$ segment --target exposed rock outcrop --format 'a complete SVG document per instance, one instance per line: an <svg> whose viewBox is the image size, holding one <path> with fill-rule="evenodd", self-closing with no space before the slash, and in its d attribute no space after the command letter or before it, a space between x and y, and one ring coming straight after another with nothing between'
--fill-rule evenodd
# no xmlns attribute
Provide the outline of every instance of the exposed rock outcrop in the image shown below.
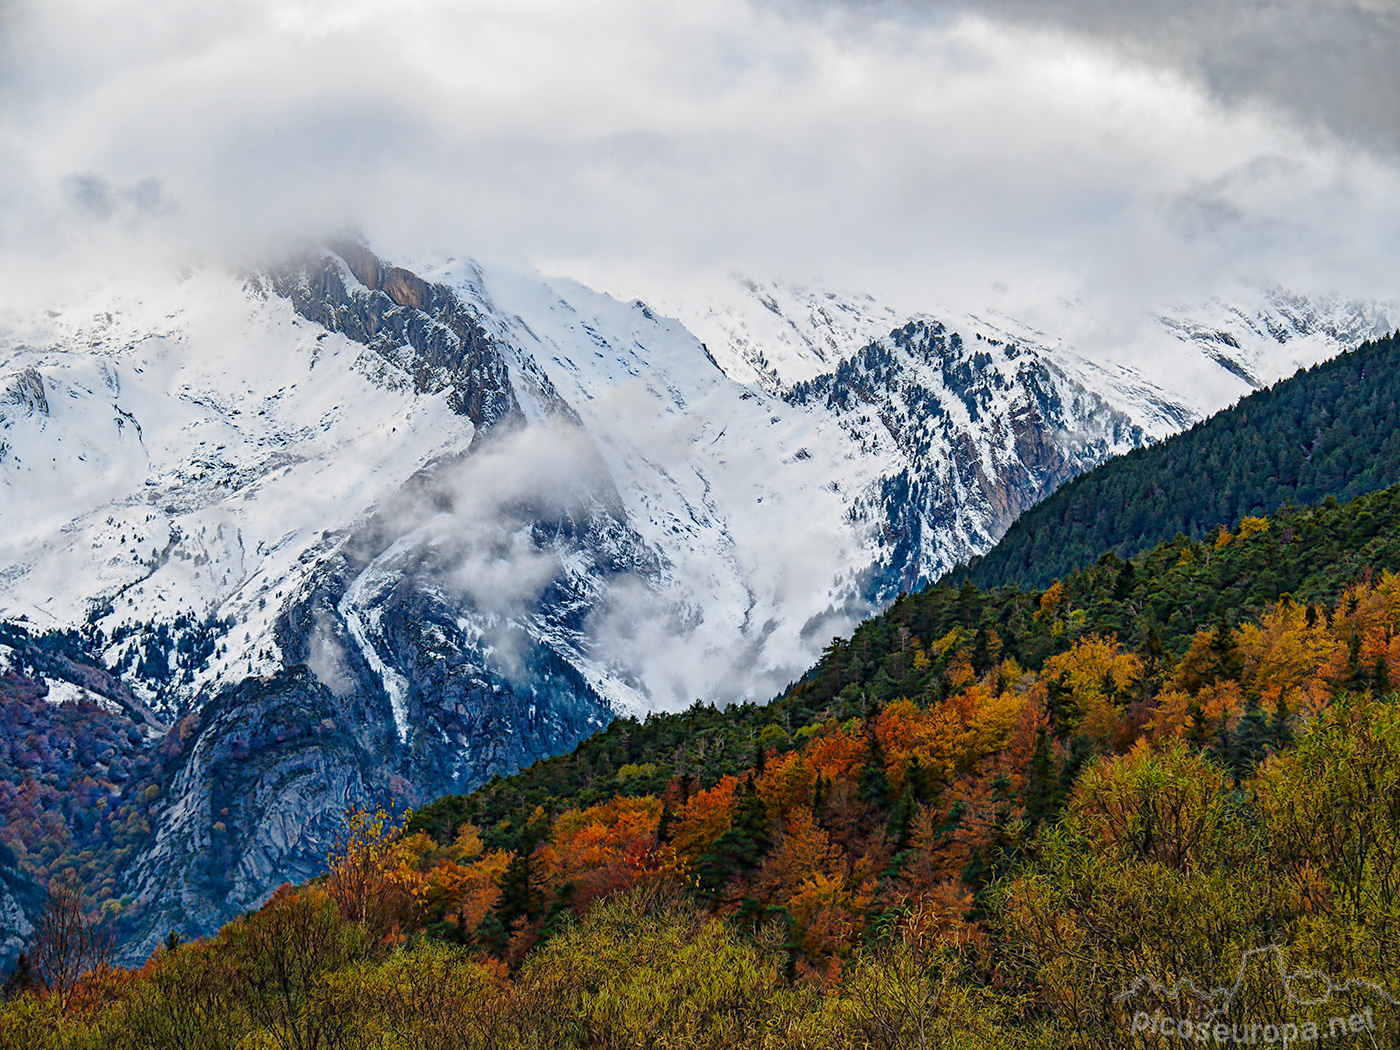
<svg viewBox="0 0 1400 1050"><path fill-rule="evenodd" d="M34 932L34 925L44 904L45 889L18 868L14 853L0 842L0 975L10 970L19 954L29 949Z"/></svg>
<svg viewBox="0 0 1400 1050"><path fill-rule="evenodd" d="M523 414L510 381L509 366L499 347L475 314L449 288L428 283L407 270L387 265L358 242L336 243L335 252L310 254L252 279L254 286L289 299L300 315L364 345L409 373L419 394L449 391L451 407L481 429L523 420Z"/></svg>

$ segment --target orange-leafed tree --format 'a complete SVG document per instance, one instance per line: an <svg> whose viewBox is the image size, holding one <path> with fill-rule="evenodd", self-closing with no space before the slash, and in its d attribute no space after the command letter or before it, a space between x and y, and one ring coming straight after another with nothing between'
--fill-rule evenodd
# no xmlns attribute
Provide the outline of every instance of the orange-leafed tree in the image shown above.
<svg viewBox="0 0 1400 1050"><path fill-rule="evenodd" d="M727 774L713 788L693 792L685 803L676 809L670 832L671 841L678 855L692 863L707 851L730 826L739 779Z"/></svg>
<svg viewBox="0 0 1400 1050"><path fill-rule="evenodd" d="M444 850L427 850L417 866L423 871L418 895L427 913L449 916L462 931L474 931L499 902L502 894L501 883L514 855L508 850L485 851L479 829L470 822L460 827L452 844ZM406 846L414 845L414 840L427 836L412 836Z"/></svg>
<svg viewBox="0 0 1400 1050"><path fill-rule="evenodd" d="M1317 619L1310 625L1304 608L1290 600L1271 605L1256 622L1244 623L1238 631L1238 645L1243 677L1266 708L1275 709L1282 705L1292 712L1303 710L1314 712L1331 700L1331 688L1320 672L1345 657L1347 647L1328 627L1324 621Z"/></svg>
<svg viewBox="0 0 1400 1050"><path fill-rule="evenodd" d="M642 879L681 872L674 849L657 841L656 835L663 804L653 796L620 797L584 810L568 810L555 819L550 836L537 850L534 874L543 899L553 898L565 885L572 886L571 904L578 909L602 896L628 888Z"/></svg>
<svg viewBox="0 0 1400 1050"><path fill-rule="evenodd" d="M848 866L842 848L833 844L828 834L814 818L810 808L800 808L791 812L785 822L782 833L772 850L767 855L754 879L754 892L760 899L787 907L806 880L823 871L846 870Z"/></svg>
<svg viewBox="0 0 1400 1050"><path fill-rule="evenodd" d="M1115 739L1124 706L1141 680L1144 665L1139 657L1123 649L1115 638L1090 635L1077 641L1070 651L1050 657L1046 662L1042 676L1050 693L1049 706L1061 729L1072 728L1081 730L1104 748L1132 743Z"/></svg>
<svg viewBox="0 0 1400 1050"><path fill-rule="evenodd" d="M804 759L811 767L817 776L829 782L853 779L866 761L868 750L863 734L850 732L834 719L825 723L804 749Z"/></svg>
<svg viewBox="0 0 1400 1050"><path fill-rule="evenodd" d="M917 766L932 783L947 785L961 772L973 768L980 759L1005 747L1011 731L1022 718L1029 700L1013 693L996 691L994 674L989 674L986 681L976 682L925 710L904 697L887 706L875 720L875 731L885 758L887 777L894 792L902 792L907 771Z"/></svg>
<svg viewBox="0 0 1400 1050"><path fill-rule="evenodd" d="M797 808L811 805L818 773L799 751L789 753L769 759L763 772L756 777L755 788L766 807L771 818L775 819L786 816Z"/></svg>

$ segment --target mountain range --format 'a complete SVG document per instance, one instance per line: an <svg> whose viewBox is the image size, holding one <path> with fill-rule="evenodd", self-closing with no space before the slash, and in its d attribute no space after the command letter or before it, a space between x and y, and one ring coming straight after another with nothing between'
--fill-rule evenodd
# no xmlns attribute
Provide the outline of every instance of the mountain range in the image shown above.
<svg viewBox="0 0 1400 1050"><path fill-rule="evenodd" d="M345 807L372 799L416 806L569 749L619 715L770 697L801 675L832 636L992 546L1019 515L1085 469L1188 427L1229 400L1390 329L1396 314L1382 304L1308 300L1273 289L1240 303L1163 310L1154 329L1184 382L1174 389L1156 371L1089 355L1010 319L897 314L869 298L737 279L717 297L671 304L623 301L563 279L442 257L397 267L350 240L306 251L251 272L189 271L161 286L113 287L0 322L0 693L12 704L89 705L112 731L82 770L143 827L101 896L128 910L133 959L174 927L200 934L260 901L280 882L314 875ZM46 854L39 833L10 842L19 869L41 878L89 833L73 831ZM56 784L74 773L59 757L43 767ZM1212 374L1209 396L1189 377Z"/></svg>

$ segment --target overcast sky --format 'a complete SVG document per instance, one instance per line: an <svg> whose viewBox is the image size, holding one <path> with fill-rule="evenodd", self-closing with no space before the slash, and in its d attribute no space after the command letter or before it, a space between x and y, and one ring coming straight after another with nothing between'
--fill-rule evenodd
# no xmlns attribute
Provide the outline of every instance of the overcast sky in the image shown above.
<svg viewBox="0 0 1400 1050"><path fill-rule="evenodd" d="M1299 288L1395 299L1400 220L1400 21L1396 0L908 0L901 2L536 0L0 0L0 259L11 291L82 254L108 267L159 247L178 256L253 258L283 240L354 223L391 256L436 249L530 261L630 295L723 270L871 291L914 309L933 302L968 309L1074 297L1147 306L1206 295L1235 279L1274 280Z"/></svg>

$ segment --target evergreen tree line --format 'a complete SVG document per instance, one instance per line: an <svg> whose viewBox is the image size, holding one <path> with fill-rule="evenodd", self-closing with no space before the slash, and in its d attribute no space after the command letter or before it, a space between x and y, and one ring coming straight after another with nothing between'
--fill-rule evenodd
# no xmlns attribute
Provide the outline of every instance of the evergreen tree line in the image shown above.
<svg viewBox="0 0 1400 1050"><path fill-rule="evenodd" d="M1333 606L1349 583L1385 570L1400 572L1400 489L1399 485L1343 504L1331 498L1314 508L1281 510L1270 518L1251 519L1233 533L1220 529L1199 543L1180 535L1125 562L1111 551L1044 590L1007 586L984 591L969 583L940 583L918 593L901 595L887 611L862 623L849 639L833 638L814 667L769 704L744 703L721 709L697 701L688 711L618 719L570 753L541 761L510 777L498 777L469 795L443 797L416 812L412 826L436 837L465 822L478 824L489 849L515 848L544 814L572 806L588 807L615 798L659 794L677 777L700 789L752 767L756 751L770 747L786 750L829 718L852 719L901 697L939 699L953 691L948 669L964 660L975 677L993 671L1008 656L1030 672L1092 635L1114 636L1155 664L1182 656L1200 631L1241 624L1285 595L1306 606L1314 618ZM959 631L960 642L937 651L927 644Z"/></svg>
<svg viewBox="0 0 1400 1050"><path fill-rule="evenodd" d="M949 575L984 588L1011 582L1042 587L1110 551L1124 559L1180 533L1198 541L1223 523L1231 525L1246 516L1267 516L1287 504L1312 505L1330 496L1343 501L1400 482L1400 334L1366 344L1255 393L1183 433L1109 461L1071 481L1020 517L991 551Z"/></svg>

